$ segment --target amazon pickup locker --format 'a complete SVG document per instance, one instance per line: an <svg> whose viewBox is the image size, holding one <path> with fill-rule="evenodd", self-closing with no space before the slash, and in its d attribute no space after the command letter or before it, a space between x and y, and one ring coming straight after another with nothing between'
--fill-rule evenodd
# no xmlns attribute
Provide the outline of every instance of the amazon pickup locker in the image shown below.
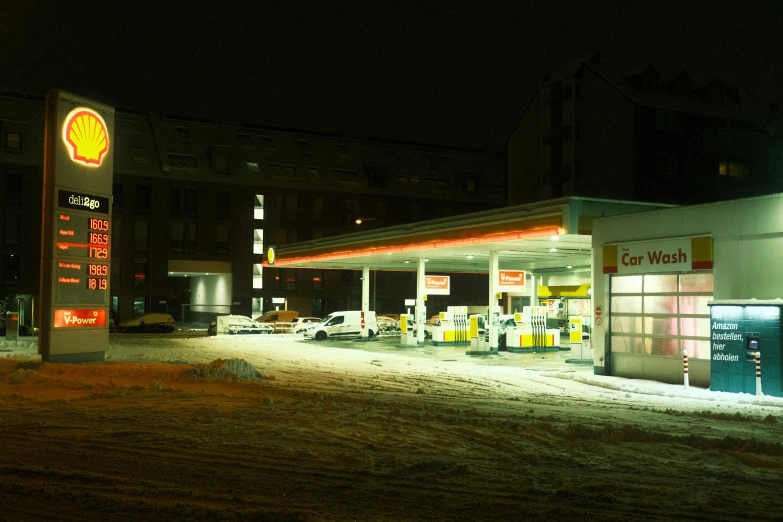
<svg viewBox="0 0 783 522"><path fill-rule="evenodd" d="M739 385L725 384L722 377L739 372L739 368L719 369L725 361L712 342L710 302L776 300L783 297L783 271L777 269L783 249L783 194L667 209L645 213L595 219L593 231L593 307L603 309L602 321L593 325L594 373L677 383L683 383L683 350L688 351L690 384L709 388L714 375L719 391L739 391ZM769 334L765 338L763 351L780 354L780 337ZM763 389L772 389L771 359L767 372L770 382ZM755 314L754 309L742 313Z"/></svg>

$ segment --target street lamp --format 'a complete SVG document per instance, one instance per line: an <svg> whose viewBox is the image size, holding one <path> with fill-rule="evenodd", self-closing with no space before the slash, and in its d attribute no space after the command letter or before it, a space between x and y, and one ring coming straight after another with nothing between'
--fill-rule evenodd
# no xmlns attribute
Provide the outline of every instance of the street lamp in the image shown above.
<svg viewBox="0 0 783 522"><path fill-rule="evenodd" d="M369 217L365 218L357 218L355 221L356 224L359 225L366 221L372 221L376 219L377 218L372 217Z"/></svg>

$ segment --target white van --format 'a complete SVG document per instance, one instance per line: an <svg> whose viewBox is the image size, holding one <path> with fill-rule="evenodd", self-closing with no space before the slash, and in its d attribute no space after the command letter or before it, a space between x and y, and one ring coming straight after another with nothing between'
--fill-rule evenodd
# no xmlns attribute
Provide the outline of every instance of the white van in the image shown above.
<svg viewBox="0 0 783 522"><path fill-rule="evenodd" d="M307 338L311 338L320 341L330 338L352 338L361 337L362 327L362 311L341 311L329 314L320 322L305 330L303 335ZM367 337L372 338L378 333L378 329L375 311L364 312L364 326L367 331Z"/></svg>

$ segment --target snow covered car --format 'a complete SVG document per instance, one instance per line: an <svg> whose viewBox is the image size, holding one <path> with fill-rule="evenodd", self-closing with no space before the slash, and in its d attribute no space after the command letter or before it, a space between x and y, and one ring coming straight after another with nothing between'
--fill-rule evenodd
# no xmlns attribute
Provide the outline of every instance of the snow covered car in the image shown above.
<svg viewBox="0 0 783 522"><path fill-rule="evenodd" d="M170 314L162 313L149 313L138 317L120 322L117 330L122 333L169 333L175 330L175 323L174 319Z"/></svg>
<svg viewBox="0 0 783 522"><path fill-rule="evenodd" d="M234 316L228 325L227 329L227 333L232 335L237 334L272 334L274 330L272 326L262 323L257 322L248 317L240 316Z"/></svg>
<svg viewBox="0 0 783 522"><path fill-rule="evenodd" d="M378 327L379 333L392 333L400 331L399 321L387 316L377 316L376 319Z"/></svg>
<svg viewBox="0 0 783 522"><path fill-rule="evenodd" d="M290 320L291 326L284 331L284 333L300 333L306 328L320 322L322 318L312 317L297 317Z"/></svg>

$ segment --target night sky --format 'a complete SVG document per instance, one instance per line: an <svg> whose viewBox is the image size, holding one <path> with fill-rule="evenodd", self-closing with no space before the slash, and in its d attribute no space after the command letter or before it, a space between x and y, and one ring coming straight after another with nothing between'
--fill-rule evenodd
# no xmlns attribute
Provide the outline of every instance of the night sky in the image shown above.
<svg viewBox="0 0 783 522"><path fill-rule="evenodd" d="M370 136L498 151L544 76L562 64L600 51L604 63L622 71L636 72L652 61L667 80L684 68L701 85L717 74L727 86L739 84L742 105L763 110L771 100L783 101L781 87L783 80L783 7L780 2L690 1L639 2L624 0L593 2L309 2L242 2L240 7L225 8L232 2L175 2L164 8L160 2L108 2L3 0L0 18L0 90L41 94L56 86L118 107L204 117L229 123L251 122L282 127L339 133L358 138Z"/></svg>

